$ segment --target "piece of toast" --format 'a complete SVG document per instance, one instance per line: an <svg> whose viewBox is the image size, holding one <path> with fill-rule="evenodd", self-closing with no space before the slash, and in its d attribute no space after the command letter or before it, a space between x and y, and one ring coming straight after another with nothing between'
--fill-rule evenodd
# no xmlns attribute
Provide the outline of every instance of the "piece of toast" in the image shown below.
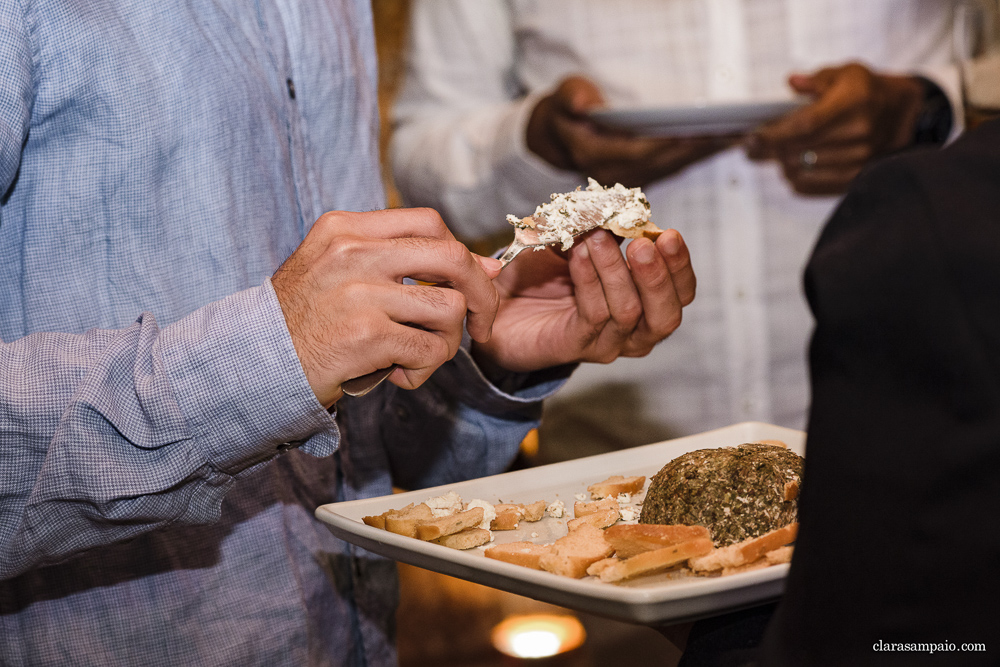
<svg viewBox="0 0 1000 667"><path fill-rule="evenodd" d="M591 512L567 521L567 526L570 531L583 524L588 524L600 529L606 528L616 523L621 518L620 510L615 507L611 507Z"/></svg>
<svg viewBox="0 0 1000 667"><path fill-rule="evenodd" d="M545 500L539 500L532 503L519 505L524 511L524 520L530 522L535 522L540 520L543 518L547 504Z"/></svg>
<svg viewBox="0 0 1000 667"><path fill-rule="evenodd" d="M633 476L627 477L620 475L613 475L603 481L591 485L586 488L593 499L599 499L609 497L615 497L622 493L635 494L641 492L645 484L646 478L643 476Z"/></svg>
<svg viewBox="0 0 1000 667"><path fill-rule="evenodd" d="M427 541L432 540L464 530L478 526L484 519L484 509L480 507L474 507L469 510L446 516L436 518L417 523L415 529L417 538Z"/></svg>
<svg viewBox="0 0 1000 667"><path fill-rule="evenodd" d="M711 571L726 568L735 568L752 563L766 554L794 541L797 533L798 523L792 523L755 538L748 539L725 547L715 549L706 555L691 559L688 564L695 572Z"/></svg>
<svg viewBox="0 0 1000 667"><path fill-rule="evenodd" d="M523 566L538 570L541 569L540 561L543 556L551 552L551 545L540 545L525 541L520 541L497 545L487 548L484 553L486 557L497 560Z"/></svg>
<svg viewBox="0 0 1000 667"><path fill-rule="evenodd" d="M422 521L433 519L433 513L430 507L423 502L415 505L411 504L399 510L390 510L383 514L384 526L385 530L410 537L416 537L416 525Z"/></svg>
<svg viewBox="0 0 1000 667"><path fill-rule="evenodd" d="M710 531L702 526L646 524L621 524L608 527L605 533L605 538L615 549L616 556L620 558L627 558L643 552L672 546L679 543L698 538L711 538Z"/></svg>
<svg viewBox="0 0 1000 667"><path fill-rule="evenodd" d="M596 501L588 502L576 501L574 504L574 517L580 517L609 509L620 510L620 506L616 498L612 497L607 497Z"/></svg>
<svg viewBox="0 0 1000 667"><path fill-rule="evenodd" d="M495 504L494 509L496 516L491 523L490 529L500 531L517 529L521 520L524 516L524 511L523 506L512 504Z"/></svg>
<svg viewBox="0 0 1000 667"><path fill-rule="evenodd" d="M640 225L633 227L625 228L618 225L614 217L604 222L602 226L616 235L626 238L640 238L644 237L655 241L663 231L656 225L652 221L648 221Z"/></svg>
<svg viewBox="0 0 1000 667"><path fill-rule="evenodd" d="M617 223L614 217L603 222L600 227L606 229L616 235L625 238L640 238L644 237L655 241L664 231L651 221L644 222L643 224L632 227L623 227ZM527 216L520 219L519 226L534 229L537 227L538 223L534 216Z"/></svg>
<svg viewBox="0 0 1000 667"><path fill-rule="evenodd" d="M476 547L488 543L492 537L490 531L476 527L467 529L440 537L432 541L443 546L460 550L464 550Z"/></svg>
<svg viewBox="0 0 1000 667"><path fill-rule="evenodd" d="M603 582L615 582L641 575L667 569L694 557L702 556L712 551L714 545L711 539L707 537L701 537L682 542L668 547L646 551L625 559L617 559L613 562L600 568L595 572L588 571L588 573L597 574Z"/></svg>
<svg viewBox="0 0 1000 667"><path fill-rule="evenodd" d="M582 578L590 565L611 555L614 549L604 539L602 530L589 524L582 524L572 530L567 535L556 540L551 546L551 552L542 556L539 562L541 569L557 574L574 578Z"/></svg>

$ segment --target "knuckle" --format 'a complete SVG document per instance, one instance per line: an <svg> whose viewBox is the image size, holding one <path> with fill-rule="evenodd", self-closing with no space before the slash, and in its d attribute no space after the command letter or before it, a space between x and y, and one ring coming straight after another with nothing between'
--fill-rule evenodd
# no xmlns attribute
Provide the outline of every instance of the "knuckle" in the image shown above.
<svg viewBox="0 0 1000 667"><path fill-rule="evenodd" d="M435 305L446 314L449 319L456 319L461 320L465 315L467 311L467 305L466 300L463 294L457 290L438 288L434 288L434 298L436 301Z"/></svg>
<svg viewBox="0 0 1000 667"><path fill-rule="evenodd" d="M366 346L373 344L384 338L384 329L382 324L373 317L367 316L361 316L353 319L350 325L350 332L344 338L352 340L356 343Z"/></svg>
<svg viewBox="0 0 1000 667"><path fill-rule="evenodd" d="M602 364L609 364L615 361L620 355L620 350L608 347L598 351L595 361Z"/></svg>
<svg viewBox="0 0 1000 667"><path fill-rule="evenodd" d="M660 326L657 332L660 335L661 339L669 335L675 331L680 327L683 318L681 309L677 308L676 310L666 317Z"/></svg>
<svg viewBox="0 0 1000 667"><path fill-rule="evenodd" d="M455 240L447 240L442 247L442 252L444 260L448 263L463 269L473 263L473 258L468 248L463 244Z"/></svg>
<svg viewBox="0 0 1000 667"><path fill-rule="evenodd" d="M352 236L339 235L331 239L326 251L326 255L332 260L343 266L355 265L358 258L363 252L362 247L364 243L360 238Z"/></svg>
<svg viewBox="0 0 1000 667"><path fill-rule="evenodd" d="M618 306L616 313L618 322L625 325L630 328L635 326L643 315L643 307L641 302L637 299L630 299Z"/></svg>
<svg viewBox="0 0 1000 667"><path fill-rule="evenodd" d="M420 336L420 347L418 351L426 366L435 368L446 362L450 357L450 350L447 341L441 336L433 334Z"/></svg>
<svg viewBox="0 0 1000 667"><path fill-rule="evenodd" d="M412 214L417 222L425 226L428 231L432 233L438 233L447 228L440 215L435 209L427 207L418 207L411 209Z"/></svg>
<svg viewBox="0 0 1000 667"><path fill-rule="evenodd" d="M342 222L347 214L342 211L327 211L318 218L315 224L326 228L337 225Z"/></svg>

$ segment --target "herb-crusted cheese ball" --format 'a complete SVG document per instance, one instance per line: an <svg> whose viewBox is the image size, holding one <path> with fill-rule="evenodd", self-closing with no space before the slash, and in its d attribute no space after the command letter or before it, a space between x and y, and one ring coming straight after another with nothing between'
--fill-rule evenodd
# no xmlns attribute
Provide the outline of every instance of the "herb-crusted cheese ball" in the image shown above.
<svg viewBox="0 0 1000 667"><path fill-rule="evenodd" d="M801 483L803 458L779 445L752 443L734 447L697 450L678 457L663 467L651 480L641 511L640 523L700 525L709 529L717 546L725 546L782 527L796 520L798 491Z"/></svg>

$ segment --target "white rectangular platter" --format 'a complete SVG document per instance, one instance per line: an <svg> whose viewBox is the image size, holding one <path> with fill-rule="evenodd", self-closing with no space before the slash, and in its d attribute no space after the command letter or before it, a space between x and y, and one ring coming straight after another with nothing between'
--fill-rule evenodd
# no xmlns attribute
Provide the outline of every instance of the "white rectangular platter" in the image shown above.
<svg viewBox="0 0 1000 667"><path fill-rule="evenodd" d="M315 513L339 537L373 552L409 564L564 607L624 621L648 624L667 624L697 619L760 604L780 596L789 565L780 565L725 577L700 577L671 574L644 576L622 584L605 583L591 576L579 580L485 558L482 547L461 551L384 531L364 524L361 519L454 491L466 502L476 499L498 502L528 503L544 499L548 504L558 499L565 503L569 518L577 495L586 492L586 487L616 474L653 476L665 463L686 452L772 439L780 440L802 456L805 452L805 432L757 422L746 422L704 433L620 451L516 471L428 489L368 499L323 505ZM495 544L523 540L548 544L566 533L566 519L547 517L535 523L522 522L516 531L493 531Z"/></svg>

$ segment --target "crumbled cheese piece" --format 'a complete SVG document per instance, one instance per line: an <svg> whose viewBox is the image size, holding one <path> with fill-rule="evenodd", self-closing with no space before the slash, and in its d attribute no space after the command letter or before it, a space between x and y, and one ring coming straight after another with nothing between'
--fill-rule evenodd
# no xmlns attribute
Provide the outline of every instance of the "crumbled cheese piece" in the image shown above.
<svg viewBox="0 0 1000 667"><path fill-rule="evenodd" d="M431 508L433 516L437 517L448 516L463 510L463 502L460 496L454 490L445 494L430 499L424 502Z"/></svg>
<svg viewBox="0 0 1000 667"><path fill-rule="evenodd" d="M587 494L583 493L579 493L575 494L575 499L581 502L587 502L588 498Z"/></svg>
<svg viewBox="0 0 1000 667"><path fill-rule="evenodd" d="M555 518L562 518L565 513L565 505L562 500L557 499L547 506L546 511L549 515Z"/></svg>
<svg viewBox="0 0 1000 667"><path fill-rule="evenodd" d="M491 523L497 516L494 505L482 499L475 499L470 501L465 508L467 510L476 507L482 507L484 510L484 516L483 520L478 527L485 530L490 530ZM492 531L491 533L491 541L492 539Z"/></svg>
<svg viewBox="0 0 1000 667"><path fill-rule="evenodd" d="M638 508L631 505L624 505L620 507L620 518L622 522L637 522L640 515Z"/></svg>
<svg viewBox="0 0 1000 667"><path fill-rule="evenodd" d="M631 501L631 493L624 492L617 495L616 501L621 505L628 505Z"/></svg>
<svg viewBox="0 0 1000 667"><path fill-rule="evenodd" d="M540 535L536 532L533 532L529 535L533 538L536 538Z"/></svg>
<svg viewBox="0 0 1000 667"><path fill-rule="evenodd" d="M573 245L575 235L597 226L604 226L612 217L620 228L632 228L641 226L650 221L650 205L640 188L627 188L619 183L605 188L592 178L588 178L588 187L561 194L557 193L551 195L550 202L539 205L532 216L539 241L548 244L560 242L564 251ZM526 224L516 216L508 215L507 220L516 227L523 228ZM599 225L594 224L594 215L600 218Z"/></svg>

